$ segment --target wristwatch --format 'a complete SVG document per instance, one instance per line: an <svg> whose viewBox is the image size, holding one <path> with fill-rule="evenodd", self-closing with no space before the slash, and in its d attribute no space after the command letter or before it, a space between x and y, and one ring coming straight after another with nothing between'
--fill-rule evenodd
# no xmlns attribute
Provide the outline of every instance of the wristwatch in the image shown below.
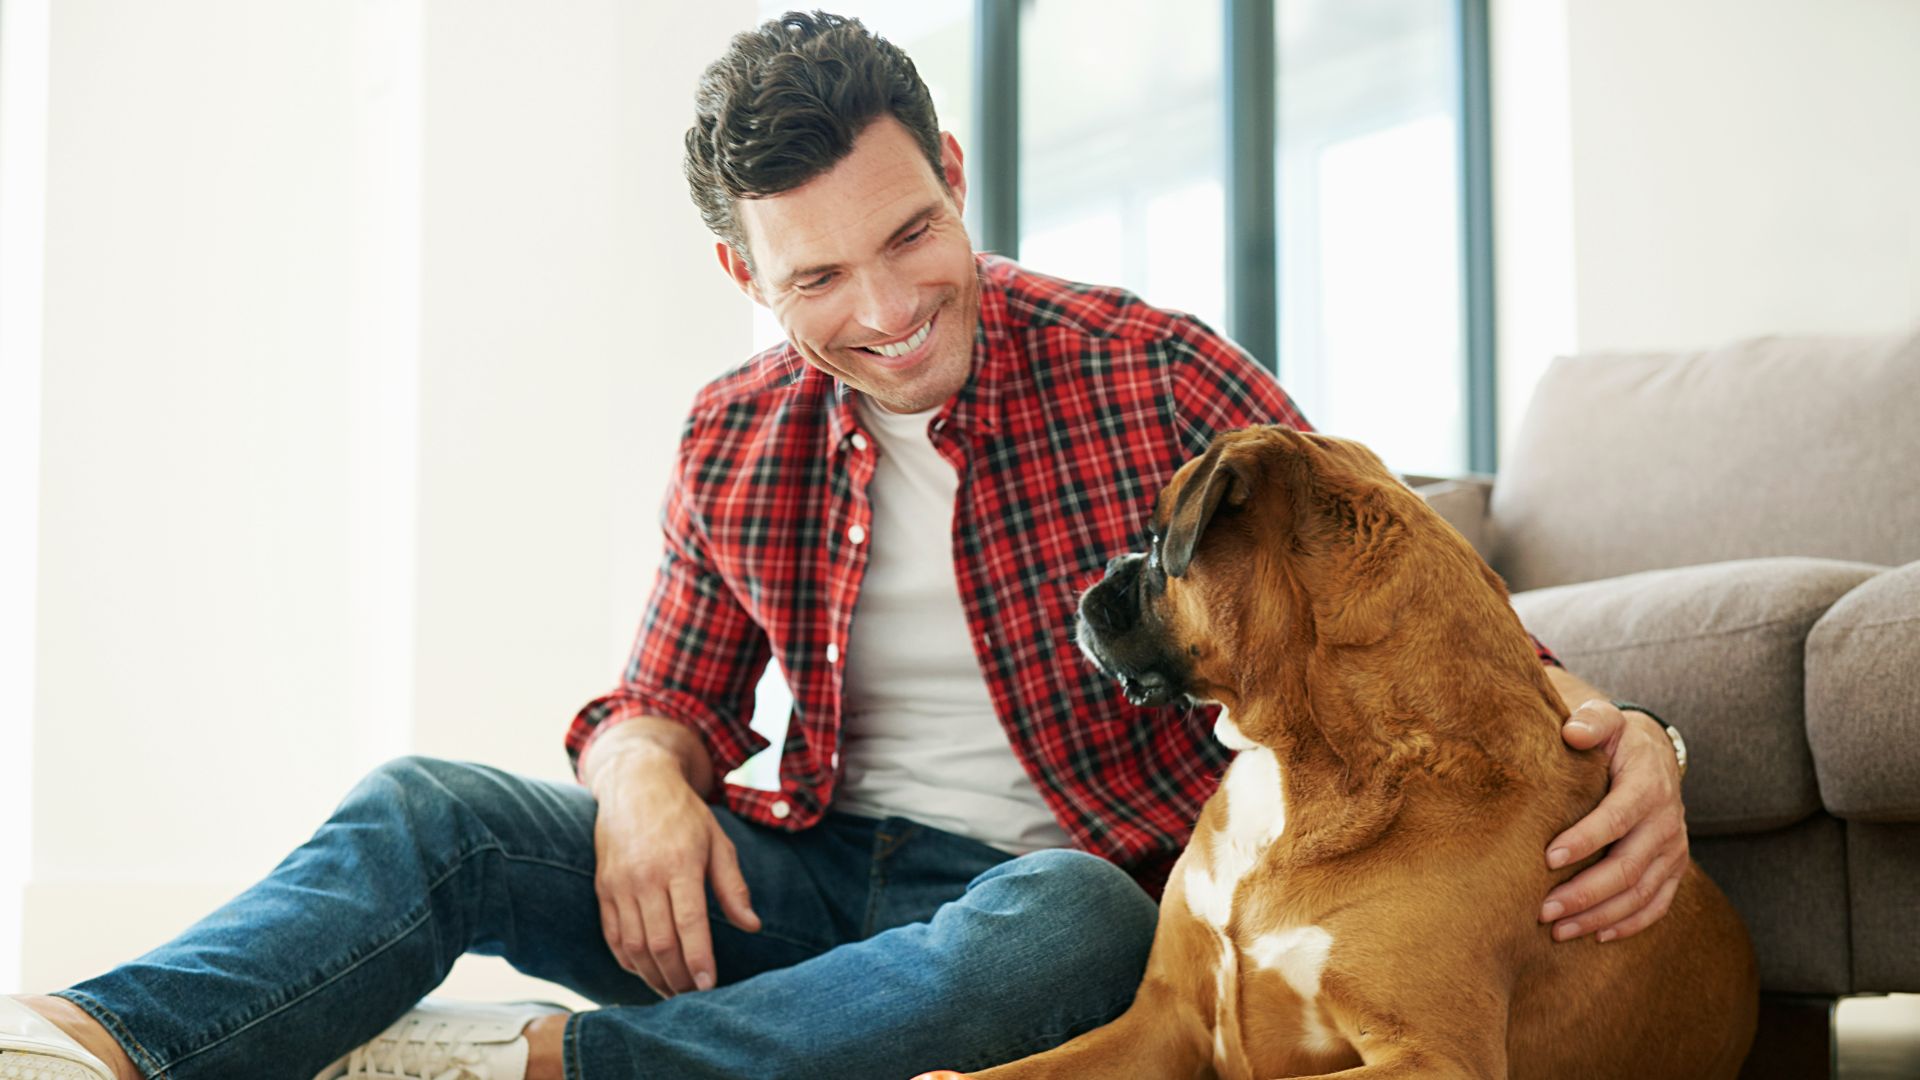
<svg viewBox="0 0 1920 1080"><path fill-rule="evenodd" d="M1622 700L1615 700L1611 703L1623 712L1630 711L1640 712L1650 717L1664 730L1672 743L1678 763L1681 776L1684 780L1688 764L1688 756L1685 741L1678 730L1644 705Z"/></svg>

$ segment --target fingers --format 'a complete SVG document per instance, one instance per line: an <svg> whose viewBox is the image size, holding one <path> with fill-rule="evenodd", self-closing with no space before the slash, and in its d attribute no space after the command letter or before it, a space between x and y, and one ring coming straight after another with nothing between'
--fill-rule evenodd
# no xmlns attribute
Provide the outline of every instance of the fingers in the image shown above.
<svg viewBox="0 0 1920 1080"><path fill-rule="evenodd" d="M669 995L692 990L695 985L685 963L680 940L681 928L675 919L670 894L664 890L649 890L640 897L641 916L645 922L645 947L669 991Z"/></svg>
<svg viewBox="0 0 1920 1080"><path fill-rule="evenodd" d="M674 881L670 889L673 916L679 939L679 949L694 989L710 990L715 985L713 948L707 917L707 903L702 879L684 880Z"/></svg>
<svg viewBox="0 0 1920 1080"><path fill-rule="evenodd" d="M1549 843L1547 862L1550 869L1557 869L1581 861L1624 836L1647 812L1636 804L1636 793L1623 785L1615 785L1595 809ZM1594 868L1589 868L1583 875L1592 873Z"/></svg>
<svg viewBox="0 0 1920 1080"><path fill-rule="evenodd" d="M650 957L646 956L643 944L644 935L636 906L629 902L624 916L620 904L603 893L600 899L600 907L603 935L611 954L622 969L643 979L661 997L671 996Z"/></svg>
<svg viewBox="0 0 1920 1080"><path fill-rule="evenodd" d="M1556 924L1552 933L1556 940L1565 940L1610 929L1628 918L1639 914L1653 903L1667 882L1678 878L1671 858L1661 857L1647 867L1646 871L1625 888L1587 909Z"/></svg>
<svg viewBox="0 0 1920 1080"><path fill-rule="evenodd" d="M708 874L712 889L722 911L735 927L748 932L758 932L762 926L756 911L752 910L750 892L739 867L737 850L716 823L713 828L713 837L709 851Z"/></svg>
<svg viewBox="0 0 1920 1080"><path fill-rule="evenodd" d="M1583 860L1621 837L1656 813L1670 810L1677 823L1684 822L1676 768L1664 737L1656 749L1645 733L1631 730L1623 714L1609 704L1590 702L1581 711L1589 712L1588 706L1603 705L1617 724L1610 738L1610 790L1596 809L1548 843L1548 867L1555 869ZM1603 729L1609 722L1595 718Z"/></svg>
<svg viewBox="0 0 1920 1080"><path fill-rule="evenodd" d="M1684 829L1662 817L1631 831L1605 858L1550 893L1541 911L1541 921L1557 921L1552 936L1562 941L1597 931L1616 930L1607 940L1618 935L1620 924L1647 914L1648 918L1633 925L1635 932L1665 912L1660 899L1663 887L1683 875L1689 859Z"/></svg>
<svg viewBox="0 0 1920 1080"><path fill-rule="evenodd" d="M1666 880L1675 875L1674 858L1664 853L1655 855L1648 861L1641 855L1620 851L1587 871L1595 876L1586 881L1586 873L1566 884L1569 891L1560 898L1549 897L1542 914L1557 902L1566 908L1552 929L1555 940L1563 941L1607 928L1640 911L1650 904Z"/></svg>
<svg viewBox="0 0 1920 1080"><path fill-rule="evenodd" d="M1572 712L1562 729L1563 740L1575 749L1586 750L1616 741L1624 725L1625 715L1610 703L1599 699L1594 699L1586 702Z"/></svg>
<svg viewBox="0 0 1920 1080"><path fill-rule="evenodd" d="M1664 916L1669 908L1684 875L1683 871L1669 877L1659 890L1653 902L1620 922L1599 931L1598 940L1605 942L1632 936Z"/></svg>

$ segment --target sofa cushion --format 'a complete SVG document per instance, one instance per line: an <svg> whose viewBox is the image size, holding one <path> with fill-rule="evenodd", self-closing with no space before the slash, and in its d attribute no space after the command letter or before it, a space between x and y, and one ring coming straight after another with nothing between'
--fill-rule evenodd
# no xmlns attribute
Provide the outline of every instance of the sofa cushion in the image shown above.
<svg viewBox="0 0 1920 1080"><path fill-rule="evenodd" d="M1805 818L1821 806L1804 720L1804 647L1808 631L1836 600L1884 569L1873 565L1806 558L1771 558L1640 573L1604 581L1536 590L1513 596L1514 606L1527 628L1558 654L1569 670L1611 694L1647 705L1681 730L1689 745L1690 765L1685 791L1690 832L1705 835L1778 828Z"/></svg>
<svg viewBox="0 0 1920 1080"><path fill-rule="evenodd" d="M1920 561L1876 576L1838 601L1810 630L1807 646L1807 730L1820 792L1828 811L1841 818L1882 822L1920 822L1920 699Z"/></svg>
<svg viewBox="0 0 1920 1080"><path fill-rule="evenodd" d="M1657 569L1756 557L1802 555L1897 565L1920 558L1920 500L1913 463L1920 460L1920 429L1909 413L1920 396L1920 333L1900 338L1768 337L1691 353L1601 354L1556 360L1540 380L1512 450L1506 453L1491 501L1492 563L1515 591Z"/></svg>

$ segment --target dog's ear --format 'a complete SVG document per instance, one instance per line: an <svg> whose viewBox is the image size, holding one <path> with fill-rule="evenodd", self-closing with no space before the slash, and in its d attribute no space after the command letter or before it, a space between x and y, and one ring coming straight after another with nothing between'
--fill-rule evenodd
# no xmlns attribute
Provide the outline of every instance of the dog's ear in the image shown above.
<svg viewBox="0 0 1920 1080"><path fill-rule="evenodd" d="M1182 577L1190 566L1195 548L1222 505L1237 507L1246 502L1252 489L1254 463L1251 455L1227 446L1223 439L1216 439L1200 461L1193 478L1181 489L1170 516L1168 529L1162 543L1162 566L1169 577Z"/></svg>

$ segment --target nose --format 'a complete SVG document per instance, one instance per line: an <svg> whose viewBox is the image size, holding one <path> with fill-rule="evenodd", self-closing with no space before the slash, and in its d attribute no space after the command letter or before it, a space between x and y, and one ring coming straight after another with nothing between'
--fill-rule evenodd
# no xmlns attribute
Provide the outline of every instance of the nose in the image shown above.
<svg viewBox="0 0 1920 1080"><path fill-rule="evenodd" d="M898 337L916 329L913 321L918 313L916 291L911 283L891 273L878 272L864 275L857 318L863 325L887 337Z"/></svg>
<svg viewBox="0 0 1920 1080"><path fill-rule="evenodd" d="M1082 597L1080 612L1095 632L1105 636L1116 635L1130 630L1139 618L1130 578L1135 574L1143 557L1137 553L1116 557L1108 562L1105 577Z"/></svg>

